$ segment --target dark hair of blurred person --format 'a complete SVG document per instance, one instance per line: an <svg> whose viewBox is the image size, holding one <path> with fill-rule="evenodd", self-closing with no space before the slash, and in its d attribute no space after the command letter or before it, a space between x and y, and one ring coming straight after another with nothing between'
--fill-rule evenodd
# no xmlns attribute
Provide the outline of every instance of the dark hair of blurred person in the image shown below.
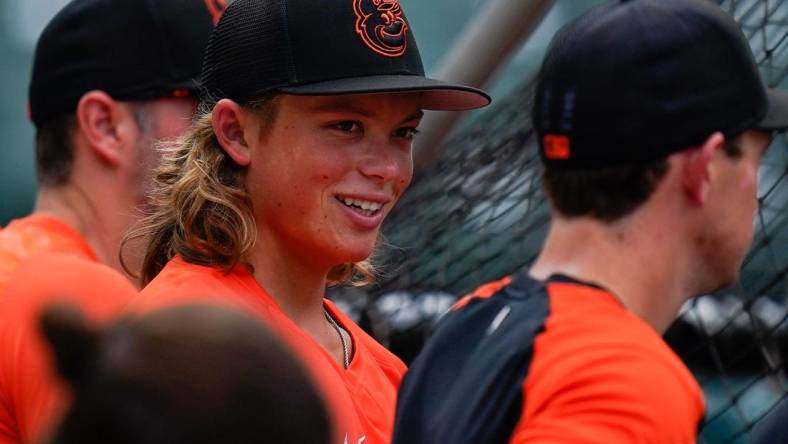
<svg viewBox="0 0 788 444"><path fill-rule="evenodd" d="M303 367L275 336L259 322L243 313L208 305L184 305L153 312L140 318L120 320L104 330L93 328L74 307L57 305L49 308L41 317L42 330L54 349L59 372L73 388L74 401L52 439L51 444L92 443L136 444L265 443L328 443L331 427L323 402Z"/></svg>

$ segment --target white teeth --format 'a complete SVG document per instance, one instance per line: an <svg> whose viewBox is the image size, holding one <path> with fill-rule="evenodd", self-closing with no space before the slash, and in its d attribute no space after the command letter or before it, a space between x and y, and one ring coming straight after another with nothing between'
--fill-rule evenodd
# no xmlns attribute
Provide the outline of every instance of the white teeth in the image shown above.
<svg viewBox="0 0 788 444"><path fill-rule="evenodd" d="M383 205L381 203L369 201L365 201L360 199L354 199L343 197L339 197L339 200L343 202L345 205L357 207L367 211L375 212L382 208Z"/></svg>

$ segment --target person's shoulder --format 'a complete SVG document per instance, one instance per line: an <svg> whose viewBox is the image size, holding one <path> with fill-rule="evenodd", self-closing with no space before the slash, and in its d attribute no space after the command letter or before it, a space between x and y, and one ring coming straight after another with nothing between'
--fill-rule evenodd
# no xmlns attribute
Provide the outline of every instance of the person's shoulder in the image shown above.
<svg viewBox="0 0 788 444"><path fill-rule="evenodd" d="M628 310L612 293L600 288L570 283L559 283L547 285L550 307L543 331L535 345L537 356L556 356L555 361L557 365L562 363L569 364L575 362L579 356L594 362L607 362L614 366L628 362L634 365L642 364L647 365L654 371L661 372L667 370L678 377L691 379L691 375L675 353L669 347L658 332L645 321ZM575 360L563 360L562 357L573 356ZM654 372L646 370L646 375Z"/></svg>
<svg viewBox="0 0 788 444"><path fill-rule="evenodd" d="M89 312L94 309L100 313L113 312L130 301L137 293L136 289L125 276L108 266L73 254L57 252L43 252L32 255L20 262L17 268L9 277L3 290L2 303L2 310L17 309L35 306L60 300L78 305Z"/></svg>
<svg viewBox="0 0 788 444"><path fill-rule="evenodd" d="M574 289L567 287L551 293L551 315L546 322L544 332L535 341L533 362L523 388L527 403L519 433L535 441L579 429L608 438L606 442L629 442L627 434L639 433L651 439L644 442L663 442L692 443L705 408L700 388L687 368L656 332L642 320L626 310L613 299L604 297L604 293L588 292L588 301ZM566 300L562 301L560 292L565 292Z"/></svg>
<svg viewBox="0 0 788 444"><path fill-rule="evenodd" d="M484 284L468 294L462 297L452 306L451 310L458 310L466 306L473 301L477 301L490 298L504 287L508 285L512 282L512 276L506 276L506 277L490 282Z"/></svg>
<svg viewBox="0 0 788 444"><path fill-rule="evenodd" d="M125 276L106 265L67 253L45 252L36 254L22 261L17 269L7 280L0 296L0 328L5 334L6 339L19 337L29 330L37 331L37 319L40 313L46 306L56 303L64 303L76 306L95 321L104 322L117 316L136 295L137 290Z"/></svg>
<svg viewBox="0 0 788 444"><path fill-rule="evenodd" d="M572 283L551 283L546 286L549 296L549 315L545 323L545 330L541 340L552 344L546 352L559 352L564 346L569 348L568 354L584 349L598 349L605 353L617 350L635 354L639 357L658 361L671 366L680 364L680 368L684 368L679 359L667 345L659 333L645 321L628 310L612 293L600 288Z"/></svg>
<svg viewBox="0 0 788 444"><path fill-rule="evenodd" d="M87 256L96 259L94 255L84 238L73 228L66 223L55 217L41 214L33 214L13 220L4 228L0 232L0 250L8 252L17 252L21 255L27 252L36 253L45 251L83 253Z"/></svg>
<svg viewBox="0 0 788 444"><path fill-rule="evenodd" d="M646 347L606 346L600 346L574 350L572 354L555 354L547 366L544 357L536 356L524 386L525 409L511 442L521 443L542 442L576 442L595 435L602 442L630 443L629 442L690 444L695 442L698 426L703 417L705 406L700 388L688 372L660 357L660 353L650 354Z"/></svg>
<svg viewBox="0 0 788 444"><path fill-rule="evenodd" d="M142 313L165 307L189 303L207 303L227 305L243 290L236 273L228 272L218 268L189 263L179 257L175 257L169 261L156 277L142 289L129 306L129 312Z"/></svg>
<svg viewBox="0 0 788 444"><path fill-rule="evenodd" d="M95 255L85 240L72 228L56 218L44 215L34 214L12 221L0 231L0 286L14 273L23 261L32 256L42 253L50 252L69 253L93 261L97 260Z"/></svg>
<svg viewBox="0 0 788 444"><path fill-rule="evenodd" d="M677 388L681 393L696 392L700 389L687 368L680 359L655 332L651 335L643 333L643 329L624 318L619 318L616 324L589 323L562 328L555 322L548 322L543 333L537 337L534 346L534 363L530 374L537 380L540 376L540 371L554 375L563 375L569 379L549 378L553 382L563 384L575 377L593 374L602 383L607 377L611 381L629 381L629 387L639 387L649 385L660 387L665 383L670 383L670 388Z"/></svg>

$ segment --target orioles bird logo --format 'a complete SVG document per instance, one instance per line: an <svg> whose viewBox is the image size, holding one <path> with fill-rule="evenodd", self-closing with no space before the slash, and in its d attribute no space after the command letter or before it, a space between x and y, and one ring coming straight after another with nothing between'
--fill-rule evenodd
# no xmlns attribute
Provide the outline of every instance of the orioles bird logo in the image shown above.
<svg viewBox="0 0 788 444"><path fill-rule="evenodd" d="M403 16L401 8L397 0L353 0L354 11L357 17L355 29L357 33L368 47L379 54L389 57L401 56L406 50L408 25Z"/></svg>
<svg viewBox="0 0 788 444"><path fill-rule="evenodd" d="M206 7L212 18L214 26L217 24L223 12L226 8L227 4L227 0L204 0Z"/></svg>

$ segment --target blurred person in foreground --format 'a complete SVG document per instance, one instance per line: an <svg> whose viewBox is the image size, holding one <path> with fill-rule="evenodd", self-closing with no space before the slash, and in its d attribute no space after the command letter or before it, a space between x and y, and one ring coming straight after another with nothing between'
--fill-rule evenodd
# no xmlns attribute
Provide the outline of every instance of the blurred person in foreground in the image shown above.
<svg viewBox="0 0 788 444"><path fill-rule="evenodd" d="M67 4L46 26L37 44L29 93L31 118L36 127L36 159L40 185L35 210L31 216L15 220L0 232L0 443L29 443L46 430L66 398L50 373L32 313L50 298L68 297L87 314L119 312L135 293L128 279L117 271L120 238L137 217L136 207L144 202L148 182L158 157L153 146L156 139L176 136L188 126L196 104L193 97L204 48L221 8L222 1L208 3L198 0L76 0ZM58 253L72 256L75 261L46 267L38 256ZM103 291L105 285L123 290ZM67 279L70 291L66 292L63 281Z"/></svg>
<svg viewBox="0 0 788 444"><path fill-rule="evenodd" d="M159 156L153 144L158 140L178 136L189 126L196 106L195 94L204 48L224 0L206 3L200 0L73 0L54 16L41 33L35 51L29 93L29 114L36 128L35 154L39 188L33 214L14 220L0 232L0 290L23 259L42 251L67 252L106 264L120 271L119 250L121 238L138 217L138 207L145 204L153 169L157 165ZM140 253L128 251L130 261Z"/></svg>
<svg viewBox="0 0 788 444"><path fill-rule="evenodd" d="M695 444L699 425L704 413L704 400L697 382L661 337L687 298L734 283L753 234L759 162L774 132L788 126L788 103L784 94L765 90L747 41L732 18L706 0L633 0L604 2L557 32L550 46L537 81L532 115L544 166L543 184L552 209L551 227L541 253L530 268L476 290L447 315L405 376L400 392L393 443L616 443Z"/></svg>
<svg viewBox="0 0 788 444"><path fill-rule="evenodd" d="M104 329L91 325L72 307L59 305L48 308L42 319L43 330L54 351L59 372L73 389L75 399L49 444L192 444L239 443L329 444L330 425L325 407L304 368L275 336L257 320L240 312L207 305L190 305L167 308L136 319L121 319Z"/></svg>
<svg viewBox="0 0 788 444"><path fill-rule="evenodd" d="M399 4L393 0L326 0L316 7L313 0L237 0L229 5L209 40L203 70L204 97L194 127L167 151L157 175L153 211L135 234L149 241L141 275L144 288L130 310L143 310L213 295L262 319L303 355L317 375L339 422L339 442L374 444L389 443L393 424L396 390L406 366L324 297L328 285L369 282L373 274L368 259L376 245L381 224L412 179L412 141L424 109L461 110L485 106L490 99L478 90L425 78L414 36Z"/></svg>

